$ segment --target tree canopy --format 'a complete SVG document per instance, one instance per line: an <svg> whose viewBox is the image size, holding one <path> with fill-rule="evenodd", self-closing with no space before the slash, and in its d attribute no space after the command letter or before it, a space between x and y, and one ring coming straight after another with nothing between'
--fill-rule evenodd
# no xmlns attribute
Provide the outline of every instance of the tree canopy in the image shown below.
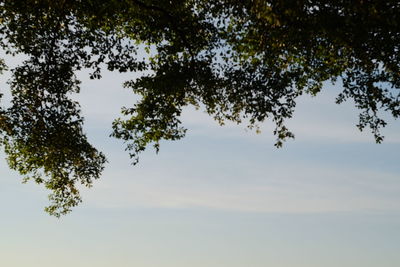
<svg viewBox="0 0 400 267"><path fill-rule="evenodd" d="M30 0L22 1L0 0L0 46L7 54L25 54L25 60L12 70L12 77L9 81L12 98L11 107L0 106L0 139L10 167L16 170L28 180L33 180L49 189L51 204L46 209L50 214L58 216L66 213L81 201L77 185L91 186L94 179L99 178L106 162L106 157L89 143L82 129L83 125L79 104L70 99L70 95L79 92L80 81L75 76L76 71L89 68L91 79L100 79L102 69L120 72L142 72L142 77L128 81L123 85L142 97L134 106L122 109L122 118L117 118L112 125L114 137L124 140L135 164L138 159L138 154L151 144L158 149L160 140L176 140L184 137L186 130L179 120L183 107L190 105L203 108L222 125L225 120L240 122L245 119L251 128L268 119L275 123L276 146L281 146L283 141L294 136L285 126L285 120L291 117L295 109L297 97L303 94L317 95L325 81L341 81L344 90L336 98L337 104L351 98L360 112L359 129L369 127L377 142L384 140L379 131L387 123L378 116L380 111L386 111L396 118L400 116L400 1L370 0L336 1L302 0L173 0ZM8 67L0 60L0 72Z"/></svg>

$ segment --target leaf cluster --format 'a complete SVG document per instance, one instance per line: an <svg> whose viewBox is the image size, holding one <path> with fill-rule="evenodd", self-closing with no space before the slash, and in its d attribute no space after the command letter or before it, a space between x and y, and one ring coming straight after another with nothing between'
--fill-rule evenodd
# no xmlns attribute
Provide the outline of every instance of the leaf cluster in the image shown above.
<svg viewBox="0 0 400 267"><path fill-rule="evenodd" d="M158 149L161 140L176 140L184 137L186 130L179 119L184 106L204 107L207 113L222 124L227 120L239 123L246 118L251 128L268 119L275 122L276 146L281 146L283 141L295 136L285 125L285 120L291 118L295 109L297 97L303 94L317 95L325 81L342 82L344 90L337 98L337 104L351 98L360 112L359 130L369 127L378 143L384 140L379 129L387 124L379 115L379 111L386 111L396 118L400 116L400 53L400 4L396 1L368 0L347 1L289 0L266 1L262 0L176 0L172 1L158 0L39 0L13 1L1 0L0 5L0 45L7 54L24 54L27 59L19 66L12 70L13 76L9 82L13 98L11 108L0 108L0 135L11 167L26 177L44 185L52 192L50 196L52 203L46 210L57 216L67 212L81 201L77 184L91 186L94 179L99 178L106 162L105 156L89 143L83 130L83 119L80 114L79 104L70 99L70 95L79 92L79 83L74 74L79 69L90 68L92 80L100 78L102 67L111 71L144 73L140 78L126 82L125 86L141 97L132 107L122 109L122 116L113 123L113 136L125 141L135 164L139 153L152 144ZM0 60L0 71L6 67Z"/></svg>

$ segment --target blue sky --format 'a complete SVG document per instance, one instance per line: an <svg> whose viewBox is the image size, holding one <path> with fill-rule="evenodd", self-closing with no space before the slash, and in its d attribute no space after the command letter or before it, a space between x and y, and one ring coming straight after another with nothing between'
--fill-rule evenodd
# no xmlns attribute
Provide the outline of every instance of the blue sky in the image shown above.
<svg viewBox="0 0 400 267"><path fill-rule="evenodd" d="M96 181L92 189L82 189L84 202L70 214L60 219L50 217L42 210L47 204L47 191L32 183L23 184L16 173L9 170L2 154L0 164L0 266L14 267L81 266L195 267L199 266L216 267L272 266L277 267L377 266L384 267L400 266L400 163L400 123L392 119L383 133L386 137L384 144L376 145L368 131L360 133L355 126L358 114L351 104L335 105L334 100L341 86L326 85L322 93L315 98L307 97L300 99L295 117L287 123L296 135L296 139L286 143L282 149L276 149L273 145L275 139L271 133L271 123L263 123L261 135L247 130L244 125L229 124L221 127L201 111L186 109L182 119L189 130L186 138L176 142L164 142L158 155L151 149L142 154L139 165L133 167L122 143L109 137L112 120L118 116L121 106L131 106L136 98L129 90L121 87L121 82L131 76L105 73L102 81L90 81L81 73L83 81L81 95L73 96L81 102L86 121L85 127L90 141L107 155L109 162L101 179ZM1 91L7 95L5 81L7 74L1 78Z"/></svg>

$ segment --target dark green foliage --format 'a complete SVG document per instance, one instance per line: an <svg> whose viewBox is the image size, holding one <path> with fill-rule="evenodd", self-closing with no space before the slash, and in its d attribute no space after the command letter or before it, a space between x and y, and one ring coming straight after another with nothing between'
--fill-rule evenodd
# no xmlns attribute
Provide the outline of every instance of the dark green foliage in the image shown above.
<svg viewBox="0 0 400 267"><path fill-rule="evenodd" d="M292 0L264 1L258 0L246 1L183 0L173 1L147 0L105 1L51 0L4 1L0 2L0 24L1 46L6 53L26 55L28 59L12 71L14 76L9 83L13 96L12 107L0 109L0 123L1 139L8 157L10 167L50 189L52 204L47 209L51 214L61 215L80 202L77 184L90 186L93 180L99 177L106 161L104 156L88 143L82 128L83 119L79 112L79 105L67 96L79 92L79 83L73 73L82 68L92 68L91 79L100 78L102 66L112 71L126 72L145 71L139 79L128 81L124 84L142 97L133 107L122 110L125 119L117 119L113 125L113 136L124 140L135 164L139 153L152 143L158 150L160 140L177 140L185 135L186 129L182 127L179 118L183 108L188 105L201 106L221 124L226 120L241 122L245 117L252 127L269 118L276 123L277 146L281 146L283 141L294 136L284 125L285 120L291 117L294 111L297 97L302 94L316 95L321 90L323 82L340 80L345 88L337 99L338 104L351 97L361 111L359 129L369 126L377 142L383 141L379 129L386 124L378 115L379 110L390 112L396 119L400 114L399 92L400 84L400 58L399 54L400 34L400 4L396 1L298 1ZM142 48L149 53L147 58L137 54ZM0 61L0 70L6 68Z"/></svg>

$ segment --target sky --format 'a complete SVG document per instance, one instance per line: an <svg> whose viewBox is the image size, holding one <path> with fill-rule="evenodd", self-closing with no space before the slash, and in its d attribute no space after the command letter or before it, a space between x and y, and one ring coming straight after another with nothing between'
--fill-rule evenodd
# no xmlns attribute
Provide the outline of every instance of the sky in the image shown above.
<svg viewBox="0 0 400 267"><path fill-rule="evenodd" d="M50 216L42 210L48 203L46 190L33 183L22 184L20 176L7 167L4 152L0 153L0 265L10 267L28 266L33 267L107 266L130 267L266 267L337 267L394 267L400 266L400 141L400 122L389 118L389 125L382 131L386 137L383 144L375 144L372 135L367 131L360 133L356 127L358 114L350 102L339 105L334 104L335 97L341 90L340 86L327 84L317 97L302 97L292 120L287 123L296 136L295 140L286 142L283 148L277 150L273 145L275 140L270 122L263 123L260 135L242 125L229 124L221 127L203 112L188 108L184 112L182 120L189 132L183 140L162 143L159 155L152 148L142 154L138 165L133 167L122 142L109 137L112 120L119 116L121 106L132 106L137 99L129 89L122 88L121 83L136 76L105 72L102 80L91 81L83 71L77 75L83 80L81 94L72 97L80 101L85 119L85 127L89 140L107 156L109 162L101 178L95 182L92 188L82 190L83 203L69 214L59 219ZM9 99L6 82L9 72L0 78L0 91ZM17 61L9 59L9 66Z"/></svg>

